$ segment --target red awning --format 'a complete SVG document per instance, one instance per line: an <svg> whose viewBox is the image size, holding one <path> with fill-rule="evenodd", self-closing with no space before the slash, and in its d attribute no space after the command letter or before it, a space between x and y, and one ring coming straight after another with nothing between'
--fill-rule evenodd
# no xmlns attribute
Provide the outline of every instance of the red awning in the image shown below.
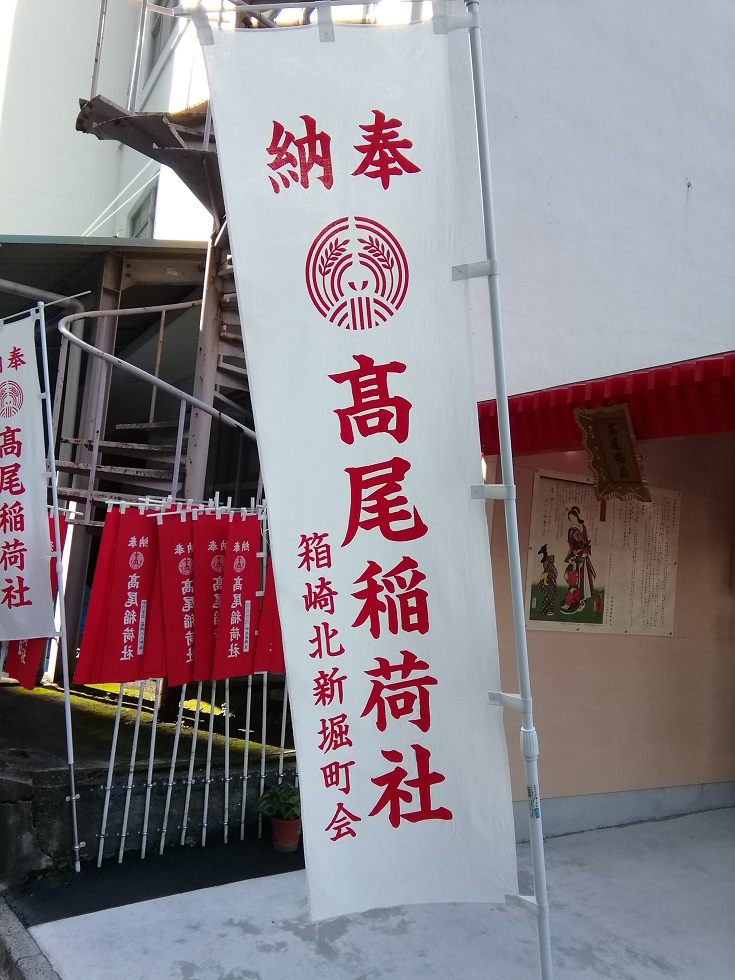
<svg viewBox="0 0 735 980"><path fill-rule="evenodd" d="M638 440L735 432L735 351L722 354L509 397L510 426L514 454L536 452L567 451L582 448L582 436L573 417L573 408L591 408L627 402L635 434ZM479 403L478 410L482 450L485 455L499 453L496 400Z"/></svg>

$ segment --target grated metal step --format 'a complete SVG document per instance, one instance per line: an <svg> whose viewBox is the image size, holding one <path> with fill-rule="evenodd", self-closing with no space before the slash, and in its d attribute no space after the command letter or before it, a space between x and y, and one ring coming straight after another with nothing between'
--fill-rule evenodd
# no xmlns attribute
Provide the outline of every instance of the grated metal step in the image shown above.
<svg viewBox="0 0 735 980"><path fill-rule="evenodd" d="M172 474L170 470L147 468L122 467L98 464L94 470L99 477L112 476L118 478L120 482L143 479L157 481L171 479ZM57 470L77 474L89 474L92 464L67 461L57 461L56 466Z"/></svg>
<svg viewBox="0 0 735 980"><path fill-rule="evenodd" d="M117 431L149 431L153 432L174 431L178 430L178 421L161 421L159 422L118 423L115 427Z"/></svg>
<svg viewBox="0 0 735 980"><path fill-rule="evenodd" d="M112 454L123 455L128 454L175 455L176 449L175 445L124 442L101 440L98 445L100 450ZM80 438L62 437L61 441L67 444L81 446L92 452L94 445L93 440Z"/></svg>

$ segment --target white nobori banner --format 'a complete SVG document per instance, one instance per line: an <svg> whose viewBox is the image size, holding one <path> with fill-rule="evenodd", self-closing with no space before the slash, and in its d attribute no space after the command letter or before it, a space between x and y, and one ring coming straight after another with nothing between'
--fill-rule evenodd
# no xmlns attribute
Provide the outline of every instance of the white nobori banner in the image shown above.
<svg viewBox="0 0 735 980"><path fill-rule="evenodd" d="M488 691L500 689L486 516L483 505L470 497L470 485L482 482L465 283L452 281L452 265L458 262L446 38L434 34L430 23L400 27L336 26L334 43L320 43L317 27L213 32L204 42L269 516L298 757L311 911L314 919L401 903L472 901L499 902L517 889L512 809L502 711L488 704Z"/></svg>
<svg viewBox="0 0 735 980"><path fill-rule="evenodd" d="M46 457L34 332L39 315L35 311L9 322L0 321L0 638L4 640L46 637L56 635L49 572L50 547L47 514Z"/></svg>

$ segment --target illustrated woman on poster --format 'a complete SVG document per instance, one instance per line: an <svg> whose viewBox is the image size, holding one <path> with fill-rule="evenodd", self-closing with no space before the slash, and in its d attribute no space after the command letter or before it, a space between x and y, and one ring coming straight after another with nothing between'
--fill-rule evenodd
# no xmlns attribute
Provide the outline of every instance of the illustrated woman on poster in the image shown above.
<svg viewBox="0 0 735 980"><path fill-rule="evenodd" d="M555 564L555 556L549 554L545 543L537 553L541 556L542 572L538 585L541 592L543 601L539 610L539 615L553 616L557 599L557 570Z"/></svg>
<svg viewBox="0 0 735 980"><path fill-rule="evenodd" d="M569 588L560 609L567 614L573 614L584 609L586 601L593 596L596 573L591 561L591 546L584 520L581 516L579 507L573 506L568 512L567 516L571 523L568 532L568 553L565 558L566 566L564 576Z"/></svg>

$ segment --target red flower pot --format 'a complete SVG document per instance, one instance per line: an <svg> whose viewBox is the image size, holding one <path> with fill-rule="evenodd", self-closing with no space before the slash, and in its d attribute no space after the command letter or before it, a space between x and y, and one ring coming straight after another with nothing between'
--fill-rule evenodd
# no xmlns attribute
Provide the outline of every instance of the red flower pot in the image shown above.
<svg viewBox="0 0 735 980"><path fill-rule="evenodd" d="M272 830L272 837L274 849L280 852L291 852L296 850L298 846L301 829L301 821L299 818L293 819L282 819L271 816Z"/></svg>

